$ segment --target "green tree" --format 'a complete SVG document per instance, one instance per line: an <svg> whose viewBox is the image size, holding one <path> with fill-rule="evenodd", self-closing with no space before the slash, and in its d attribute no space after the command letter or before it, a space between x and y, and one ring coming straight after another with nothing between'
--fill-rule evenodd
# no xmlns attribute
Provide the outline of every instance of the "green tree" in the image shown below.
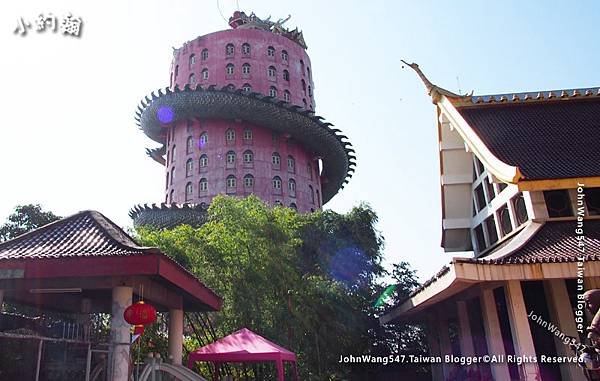
<svg viewBox="0 0 600 381"><path fill-rule="evenodd" d="M43 211L39 204L18 205L12 214L8 217L7 222L0 226L0 242L8 240L45 225L58 220L62 218L49 211Z"/></svg>

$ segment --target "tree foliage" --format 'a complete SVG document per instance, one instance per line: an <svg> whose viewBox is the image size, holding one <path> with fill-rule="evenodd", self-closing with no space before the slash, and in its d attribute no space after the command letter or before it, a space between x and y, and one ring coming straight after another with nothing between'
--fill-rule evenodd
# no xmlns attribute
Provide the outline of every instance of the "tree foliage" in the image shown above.
<svg viewBox="0 0 600 381"><path fill-rule="evenodd" d="M209 343L236 330L246 327L295 352L298 356L300 373L303 379L332 380L350 377L353 370L339 361L340 355L387 354L396 348L398 336L380 326L377 316L384 309L373 305L385 287L379 280L387 274L381 264L384 239L375 228L378 216L366 205L361 205L344 215L329 211L301 215L288 208L279 207L271 208L253 196L242 199L218 195L211 204L207 223L196 230L186 225L167 230L139 230L139 239L146 245L157 246L187 267L225 300L222 310L203 319L215 330L212 334L195 326L195 344ZM405 263L400 268L399 289L406 293L416 285L416 276Z"/></svg>
<svg viewBox="0 0 600 381"><path fill-rule="evenodd" d="M27 232L58 220L62 218L49 211L43 211L39 204L28 204L17 206L12 214L8 218L6 222L0 228L0 242L2 242L14 238Z"/></svg>

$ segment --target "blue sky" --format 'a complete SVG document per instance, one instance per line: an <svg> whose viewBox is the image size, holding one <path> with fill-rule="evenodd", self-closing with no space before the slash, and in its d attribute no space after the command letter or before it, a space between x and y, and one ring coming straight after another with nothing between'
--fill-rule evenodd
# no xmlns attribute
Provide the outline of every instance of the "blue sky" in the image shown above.
<svg viewBox="0 0 600 381"><path fill-rule="evenodd" d="M598 24L600 5L594 2L522 1L485 2L481 1L238 1L240 9L275 19L293 16L286 26L298 26L304 33L314 73L317 112L348 135L356 150L358 165L354 178L326 207L343 213L362 201L368 202L381 218L378 226L386 239L385 257L387 265L402 260L410 262L424 281L452 257L440 249L441 226L437 140L434 108L417 76L409 68L402 69L400 59L418 63L432 82L450 90L483 94L600 86ZM43 1L3 2L0 6L0 42L4 52L0 74L3 109L2 147L0 159L3 168L0 222L20 203L38 202L57 213L67 215L86 209L96 209L123 226L131 225L127 211L136 203L162 201L164 175L161 167L145 156L145 147L155 147L136 127L132 116L141 97L168 84L172 48L198 36L228 27L219 13L216 1L120 1L92 2L49 0ZM37 33L31 29L25 38L12 33L20 17L33 21L36 15L49 12L59 15L70 12L84 19L83 35L78 39L48 32ZM220 7L226 18L237 8L235 0L219 0Z"/></svg>

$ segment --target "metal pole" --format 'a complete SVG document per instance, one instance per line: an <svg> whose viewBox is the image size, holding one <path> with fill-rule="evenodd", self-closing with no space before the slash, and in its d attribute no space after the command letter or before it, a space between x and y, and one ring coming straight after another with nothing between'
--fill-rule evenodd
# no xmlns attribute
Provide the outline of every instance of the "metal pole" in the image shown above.
<svg viewBox="0 0 600 381"><path fill-rule="evenodd" d="M43 344L43 340L40 339L38 347L37 365L36 368L36 376L35 381L39 381L40 372L41 364L42 348Z"/></svg>
<svg viewBox="0 0 600 381"><path fill-rule="evenodd" d="M88 346L88 350L86 364L86 376L85 381L90 381L91 363L92 356L91 343L89 343Z"/></svg>

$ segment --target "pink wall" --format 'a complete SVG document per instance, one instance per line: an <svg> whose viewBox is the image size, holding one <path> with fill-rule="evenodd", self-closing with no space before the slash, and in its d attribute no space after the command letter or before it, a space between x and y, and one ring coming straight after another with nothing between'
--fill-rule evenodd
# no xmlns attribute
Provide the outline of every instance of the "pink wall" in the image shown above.
<svg viewBox="0 0 600 381"><path fill-rule="evenodd" d="M253 91L268 95L270 86L274 86L277 90L277 99L284 100L284 90L290 91L292 103L303 107L303 99L307 100L307 108L315 109L314 94L314 87L310 59L303 48L293 41L287 38L268 31L253 29L229 29L201 36L187 43L175 53L171 68L171 86L177 85L181 88L189 83L189 74L194 73L196 82L203 86L215 85L219 88L232 84L237 89L242 88L245 83L250 84ZM274 81L267 74L269 66L275 66L276 74ZM245 43L249 44L251 51L249 55L243 55L241 46ZM226 55L226 47L229 43L234 45L234 53L231 57ZM242 72L242 66L246 63L250 64L250 74L245 76ZM234 75L226 75L226 67L229 63L234 65ZM274 57L268 56L267 50L270 45L275 49ZM209 76L207 80L203 79L201 74L203 69L208 69ZM287 51L288 55L287 63L282 60L282 50ZM208 49L208 59L202 60L202 54L203 49ZM289 82L283 79L283 70L289 71ZM196 62L190 66L190 57L193 53ZM302 80L304 80L306 90L303 91ZM174 71L178 66L176 78ZM309 87L313 95L309 96Z"/></svg>
<svg viewBox="0 0 600 381"><path fill-rule="evenodd" d="M179 122L168 136L168 162L166 167L169 180L165 190L165 198L167 202L210 203L211 199L218 194L230 193L238 196L254 194L273 206L277 200L285 206L295 203L300 213L320 209L320 196L321 192L318 173L318 164L304 147L281 135L274 141L272 131L248 123L220 120L206 120L201 122L195 121L189 123L185 121ZM226 178L230 175L235 175L237 186L232 193L226 187ZM254 175L254 188L245 188L243 179L246 174ZM253 164L244 164L243 153L250 149L253 154ZM272 164L272 152L280 153L281 161L279 168ZM226 156L229 151L235 152L236 157L234 165L227 165ZM278 175L282 181L281 190L273 189L272 179ZM288 187L288 179L294 179L296 183L296 194L294 198ZM199 180L206 177L208 184L208 191L200 192ZM288 169L287 160L289 154L294 158L296 168L292 171ZM226 132L229 128L235 131L235 140L229 142L226 138ZM191 197L186 200L186 184L191 181L193 189ZM208 155L208 165L200 168L200 157L204 154ZM243 139L244 129L250 129L252 133L252 140ZM185 169L188 159L192 160L193 168L189 176ZM205 145L200 144L200 137L204 132L208 135L208 141ZM187 140L190 136L194 139L191 151L187 152ZM309 185L314 189L314 204L311 198ZM176 148L175 160L172 159L173 144ZM174 180L169 176L174 167ZM310 163L312 174L307 170ZM173 199L169 196L173 190Z"/></svg>

